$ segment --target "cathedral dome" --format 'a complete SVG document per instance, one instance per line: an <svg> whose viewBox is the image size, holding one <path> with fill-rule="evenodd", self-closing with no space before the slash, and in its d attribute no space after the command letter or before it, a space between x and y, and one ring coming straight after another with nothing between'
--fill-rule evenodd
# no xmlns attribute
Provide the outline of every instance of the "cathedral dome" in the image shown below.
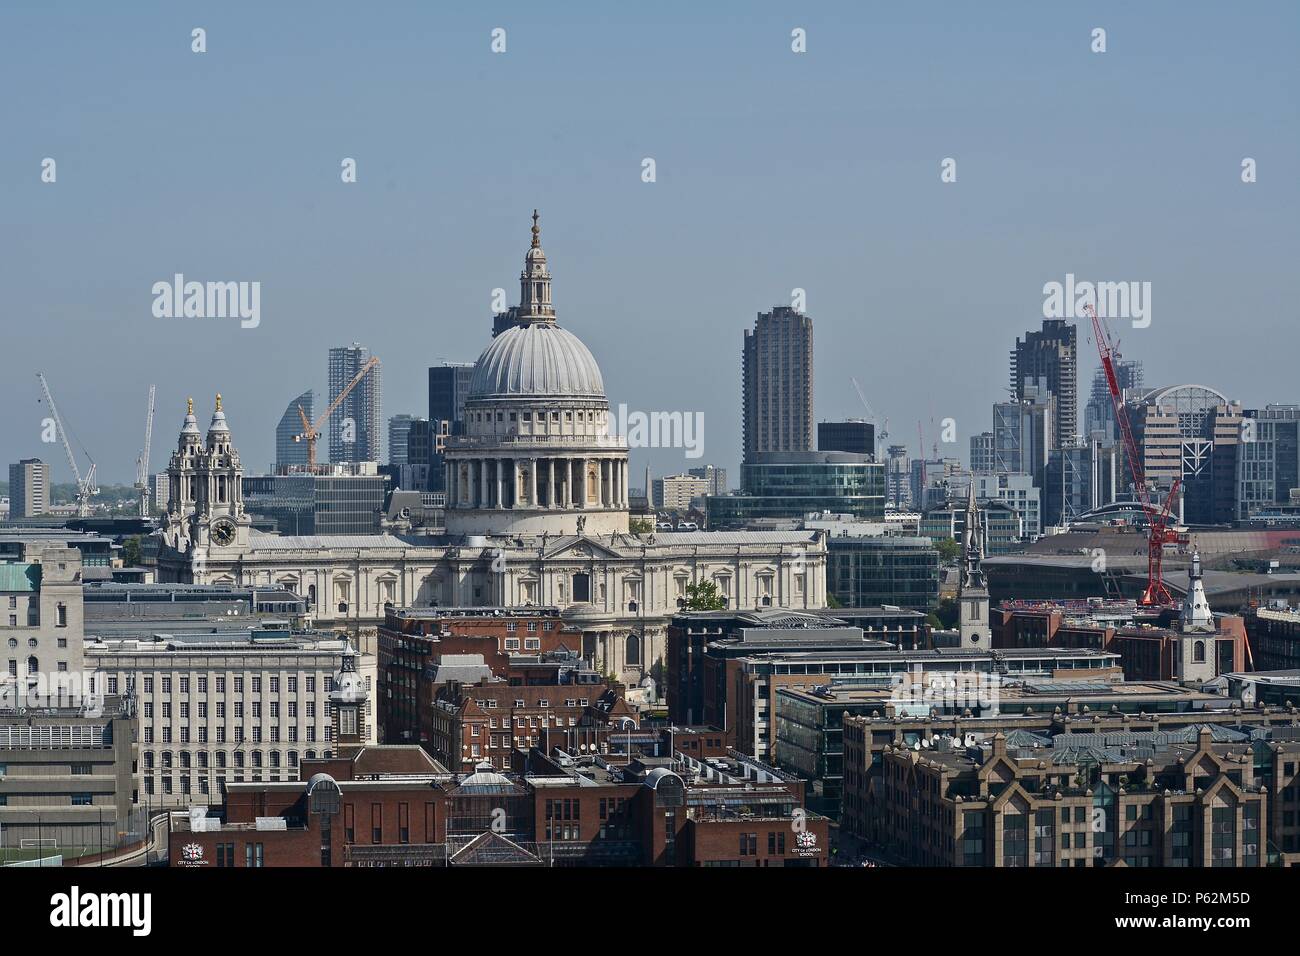
<svg viewBox="0 0 1300 956"><path fill-rule="evenodd" d="M509 328L499 334L476 361L467 399L544 398L605 399L605 392L601 373L590 351L576 336L551 322L538 322Z"/></svg>

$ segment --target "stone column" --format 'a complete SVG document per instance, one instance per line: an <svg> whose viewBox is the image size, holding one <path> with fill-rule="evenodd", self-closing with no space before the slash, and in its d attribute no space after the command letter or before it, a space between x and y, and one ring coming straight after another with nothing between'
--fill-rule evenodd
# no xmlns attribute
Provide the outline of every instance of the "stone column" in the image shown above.
<svg viewBox="0 0 1300 956"><path fill-rule="evenodd" d="M591 466L594 462L594 479L595 483L594 492L594 506L598 508L603 505L604 482L603 479L603 461L598 458L592 462L588 462L588 471L591 471Z"/></svg>
<svg viewBox="0 0 1300 956"><path fill-rule="evenodd" d="M478 493L478 507L485 510L489 504L489 489L488 460L485 458L480 460L480 470Z"/></svg>
<svg viewBox="0 0 1300 956"><path fill-rule="evenodd" d="M555 458L547 458L548 473L547 494L547 504L548 508L553 509L557 508L556 497L555 466Z"/></svg>
<svg viewBox="0 0 1300 956"><path fill-rule="evenodd" d="M587 506L587 485L586 458L580 457L573 460L577 467L578 479L574 489L577 493L577 507L584 510Z"/></svg>
<svg viewBox="0 0 1300 956"><path fill-rule="evenodd" d="M534 508L538 507L537 494L538 485L537 474L537 470L539 461L536 457L528 460L528 472L529 476L528 489L528 503L529 507Z"/></svg>
<svg viewBox="0 0 1300 956"><path fill-rule="evenodd" d="M496 499L495 506L499 509L503 509L505 500L503 496L503 465L504 459L494 459L495 469L495 483Z"/></svg>
<svg viewBox="0 0 1300 956"><path fill-rule="evenodd" d="M507 497L508 502L511 509L517 508L519 504L519 477L518 458L510 458L510 465L508 473L510 477L510 482L509 493Z"/></svg>

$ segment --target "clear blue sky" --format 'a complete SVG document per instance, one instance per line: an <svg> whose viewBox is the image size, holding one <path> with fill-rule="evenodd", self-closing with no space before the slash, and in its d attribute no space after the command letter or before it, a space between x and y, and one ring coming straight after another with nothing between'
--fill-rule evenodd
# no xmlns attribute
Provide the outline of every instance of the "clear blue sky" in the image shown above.
<svg viewBox="0 0 1300 956"><path fill-rule="evenodd" d="M65 417L99 463L101 480L130 481L142 436L147 384L159 386L153 470L163 468L190 393L204 422L220 390L248 473L272 460L274 427L287 401L309 386L324 391L327 347L360 340L384 360L384 414L425 412L427 365L474 359L490 339L490 290L504 286L514 303L531 210L539 207L560 320L593 349L615 406L705 412L705 459L737 467L741 336L757 314L804 287L816 334L816 414L823 419L861 413L849 376L914 451L918 419L956 419L959 442L940 451L965 458L968 435L991 427L990 404L1006 394L1008 353L1017 335L1040 323L1044 282L1078 277L1153 282L1151 328L1118 330L1126 356L1145 360L1148 384L1198 381L1250 404L1298 400L1296 295L1300 4L1264 3L780 3L528 4L160 2L9 2L0 15L0 278L3 306L0 447L5 462L40 454L67 480L62 454L41 442L36 370L46 372ZM262 324L153 318L151 285L179 271L194 280L260 280ZM656 474L689 465L680 452L656 451ZM341 158L357 159L359 183L340 183ZM1256 158L1260 181L1241 184L1240 161ZM939 182L942 158L957 158L958 182ZM1084 392L1096 354L1081 334ZM1108 52L1090 53L1090 30L1106 28ZM194 26L207 29L208 53L189 51ZM807 54L790 52L792 28L807 29ZM492 28L507 29L507 53L489 51ZM40 182L42 158L57 160L57 184ZM656 158L658 182L641 183L641 159Z"/></svg>

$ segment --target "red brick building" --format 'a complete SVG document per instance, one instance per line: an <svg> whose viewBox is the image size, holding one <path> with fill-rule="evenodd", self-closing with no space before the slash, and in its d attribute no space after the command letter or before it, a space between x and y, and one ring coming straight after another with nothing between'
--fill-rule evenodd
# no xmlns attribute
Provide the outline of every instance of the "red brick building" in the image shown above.
<svg viewBox="0 0 1300 956"><path fill-rule="evenodd" d="M563 739L569 752L580 752L579 743L598 743L601 729L636 727L640 719L622 697L621 688L589 683L521 686L499 681L483 681L470 685L453 681L437 689L428 724L421 727L419 741L452 771L486 762L499 769L510 767L512 750L537 747L545 730L550 740Z"/></svg>
<svg viewBox="0 0 1300 956"><path fill-rule="evenodd" d="M1131 601L1095 600L1005 602L990 612L993 648L1000 649L1047 647L1091 648L1120 654L1125 680L1176 680L1181 678L1180 658L1184 642L1200 642L1201 647L1193 652L1217 674L1241 671L1247 667L1247 639L1244 619L1234 614L1214 614L1214 632L1186 635L1178 629L1178 608L1142 608Z"/></svg>
<svg viewBox="0 0 1300 956"><path fill-rule="evenodd" d="M509 771L482 764L469 773L448 773L417 746L378 746L330 760L304 762L300 782L229 784L221 818L173 814L170 860L174 867L370 866L827 866L829 820L804 810L802 782L764 764L734 753L701 761L679 753L673 758L634 757L619 765L599 756L582 758L516 751Z"/></svg>
<svg viewBox="0 0 1300 956"><path fill-rule="evenodd" d="M169 857L173 866L261 867L278 866L312 867L381 865L399 858L407 865L441 865L446 859L446 771L417 746L366 747L347 756L301 762L301 780L289 782L228 783L225 788L224 819L192 819L185 814L173 815Z"/></svg>
<svg viewBox="0 0 1300 956"><path fill-rule="evenodd" d="M580 652L581 632L562 623L557 608L474 608L390 608L378 633L378 690L375 707L382 741L393 743L418 741L419 729L428 724L434 695L430 686L433 673L444 655L478 655L494 676L512 682L544 681L548 667L530 667L517 656L533 658L558 652Z"/></svg>

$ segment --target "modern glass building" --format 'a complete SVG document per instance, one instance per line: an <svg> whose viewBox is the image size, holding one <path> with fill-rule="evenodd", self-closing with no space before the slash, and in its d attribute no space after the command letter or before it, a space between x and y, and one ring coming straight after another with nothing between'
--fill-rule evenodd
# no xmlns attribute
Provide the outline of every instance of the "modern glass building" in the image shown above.
<svg viewBox="0 0 1300 956"><path fill-rule="evenodd" d="M882 709L880 699L851 700L840 697L822 697L802 689L783 688L777 691L775 730L775 759L778 766L809 781L807 796L809 807L834 818L839 818L843 785L843 720L845 716L867 716Z"/></svg>
<svg viewBox="0 0 1300 956"><path fill-rule="evenodd" d="M314 421L314 398L312 390L307 390L289 403L276 428L275 446L276 450L275 465L278 470L290 466L307 464L307 443L293 440L303 432L302 419L304 414L309 421Z"/></svg>
<svg viewBox="0 0 1300 956"><path fill-rule="evenodd" d="M379 532L379 518L383 511L388 482L385 476L366 475L346 476L315 476L315 534L327 535L369 534Z"/></svg>
<svg viewBox="0 0 1300 956"><path fill-rule="evenodd" d="M853 536L841 535L828 538L828 590L843 607L861 607L891 605L927 612L937 606L939 590L939 557L937 549L929 538L893 536Z"/></svg>
<svg viewBox="0 0 1300 956"><path fill-rule="evenodd" d="M817 428L817 446L819 451L838 451L875 456L874 424L860 419L847 419L842 421L827 421L819 422Z"/></svg>
<svg viewBox="0 0 1300 956"><path fill-rule="evenodd" d="M710 528L742 527L749 521L764 518L800 518L811 512L828 512L851 515L860 519L883 519L885 495L885 467L868 456L841 452L762 452L741 466L741 494L707 497L707 519Z"/></svg>
<svg viewBox="0 0 1300 956"><path fill-rule="evenodd" d="M1241 440L1237 450L1236 469L1236 518L1247 519L1257 512L1266 512L1278 506L1288 506L1291 502L1291 489L1300 488L1300 405L1268 405L1265 409L1246 411Z"/></svg>
<svg viewBox="0 0 1300 956"><path fill-rule="evenodd" d="M382 366L376 366L370 370L341 403L328 422L330 461L335 463L381 461L382 423ZM351 346L330 348L328 370L329 398L331 405L372 356L368 349L354 342Z"/></svg>
<svg viewBox="0 0 1300 956"><path fill-rule="evenodd" d="M407 414L399 414L389 418L388 427L388 454L389 464L397 466L406 465L411 463L409 455L409 437L413 424L416 420L414 416Z"/></svg>
<svg viewBox="0 0 1300 956"><path fill-rule="evenodd" d="M249 514L274 520L278 533L285 535L372 534L379 532L379 517L383 510L388 484L384 475L296 475L243 476L242 484L245 507Z"/></svg>
<svg viewBox="0 0 1300 956"><path fill-rule="evenodd" d="M464 422L464 410L474 369L473 364L445 364L428 368L428 419L432 422L446 421L454 434L460 434L459 427Z"/></svg>
<svg viewBox="0 0 1300 956"><path fill-rule="evenodd" d="M1000 500L980 501L979 508L985 533L985 551L987 555L1009 554L1021 550L1022 519L1014 507L1008 503ZM934 541L943 538L950 538L962 544L965 530L965 503L951 502L942 507L930 510L922 516L920 528L921 535Z"/></svg>

